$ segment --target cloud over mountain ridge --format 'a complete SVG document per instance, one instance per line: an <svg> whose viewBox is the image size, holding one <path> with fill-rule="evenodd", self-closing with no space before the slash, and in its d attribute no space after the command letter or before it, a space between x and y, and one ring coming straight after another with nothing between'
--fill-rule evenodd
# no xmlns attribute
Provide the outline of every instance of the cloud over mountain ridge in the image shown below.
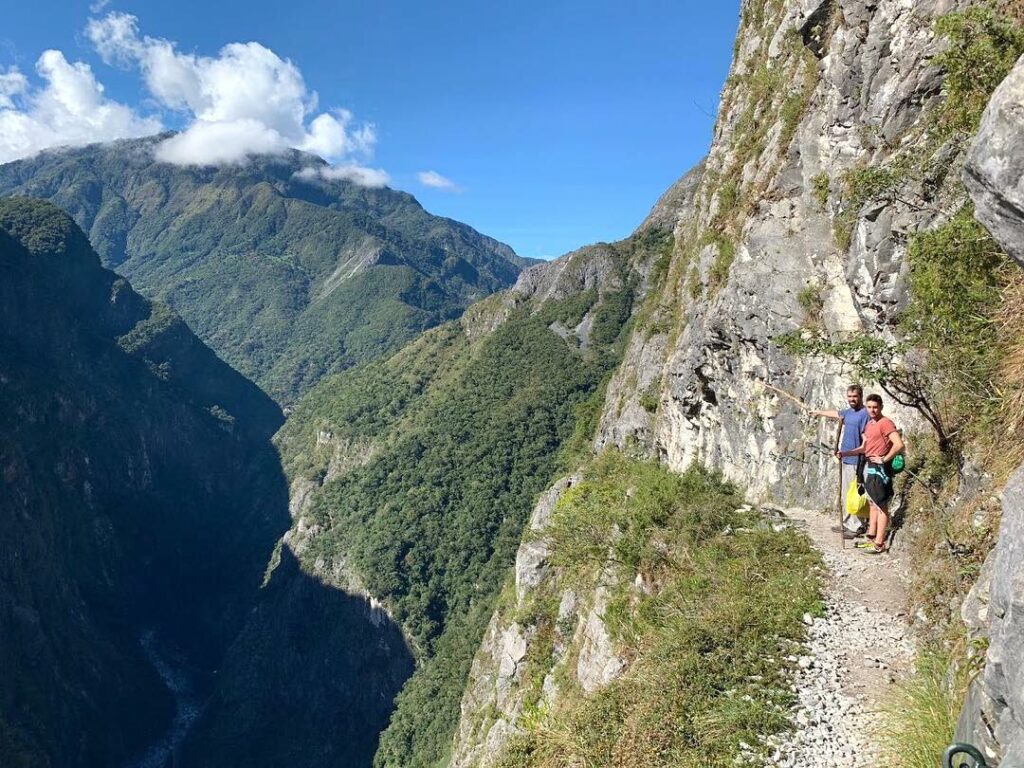
<svg viewBox="0 0 1024 768"><path fill-rule="evenodd" d="M356 122L348 109L319 110L317 93L308 88L298 67L258 42L228 43L214 57L181 52L173 41L141 34L137 16L112 11L101 18L90 18L84 34L105 63L138 70L157 109L156 114L142 115L134 107L109 99L87 62L68 62L62 51L46 50L35 65L43 84L35 87L16 66L0 71L0 163L25 157L51 147L74 146L157 133L165 128L165 116L184 124L179 132L155 145L156 159L178 165L220 165L241 163L254 154L275 154L292 148L315 153L338 167L323 172L369 186L381 186L389 181L385 171L364 166L372 154L377 137L373 124Z"/></svg>

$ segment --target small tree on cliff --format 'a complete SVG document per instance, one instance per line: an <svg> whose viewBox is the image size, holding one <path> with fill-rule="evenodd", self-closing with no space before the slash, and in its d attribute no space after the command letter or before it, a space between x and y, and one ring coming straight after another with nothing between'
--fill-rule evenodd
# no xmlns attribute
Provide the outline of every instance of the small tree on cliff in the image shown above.
<svg viewBox="0 0 1024 768"><path fill-rule="evenodd" d="M1003 396L999 386L999 366L1003 354L995 318L1001 305L1001 293L1008 280L1015 276L1004 253L974 218L972 206L966 206L941 227L912 235L908 248L910 302L893 328L902 340L895 343L871 333L831 334L817 328L806 328L779 336L775 341L790 354L831 358L849 367L857 378L876 382L894 401L916 410L933 429L940 451L954 454L963 430L985 423L999 407Z"/></svg>

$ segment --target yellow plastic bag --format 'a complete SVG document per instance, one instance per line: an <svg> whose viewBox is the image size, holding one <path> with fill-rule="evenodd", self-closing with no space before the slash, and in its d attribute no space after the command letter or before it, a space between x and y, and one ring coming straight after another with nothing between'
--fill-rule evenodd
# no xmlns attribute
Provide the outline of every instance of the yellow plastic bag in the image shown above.
<svg viewBox="0 0 1024 768"><path fill-rule="evenodd" d="M845 502L845 507L847 514L865 518L869 516L869 502L866 494L862 494L858 492L858 486L857 482L851 482L848 489Z"/></svg>

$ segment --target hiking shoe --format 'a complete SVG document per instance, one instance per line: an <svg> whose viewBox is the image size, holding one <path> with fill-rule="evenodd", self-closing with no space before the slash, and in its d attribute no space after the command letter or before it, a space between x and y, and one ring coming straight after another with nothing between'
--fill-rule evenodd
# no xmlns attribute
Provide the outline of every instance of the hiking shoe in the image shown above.
<svg viewBox="0 0 1024 768"><path fill-rule="evenodd" d="M883 546L884 547L879 547L872 542L870 547L862 548L865 554L872 555L876 555L883 554L887 552L887 548Z"/></svg>
<svg viewBox="0 0 1024 768"><path fill-rule="evenodd" d="M854 547L860 549L865 549L874 548L874 542L869 539L868 539L854 543Z"/></svg>
<svg viewBox="0 0 1024 768"><path fill-rule="evenodd" d="M855 533L848 530L843 530L843 540L852 540L857 539L865 535L861 533Z"/></svg>

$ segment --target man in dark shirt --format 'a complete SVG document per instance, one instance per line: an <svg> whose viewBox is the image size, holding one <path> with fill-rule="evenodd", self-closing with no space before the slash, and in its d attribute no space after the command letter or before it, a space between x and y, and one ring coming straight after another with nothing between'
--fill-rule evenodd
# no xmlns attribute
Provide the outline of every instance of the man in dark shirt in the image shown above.
<svg viewBox="0 0 1024 768"><path fill-rule="evenodd" d="M863 432L870 419L868 412L863 403L863 390L859 384L853 384L847 388L846 396L848 407L840 410L819 410L811 411L812 415L843 421L843 430L839 451L853 451L861 445ZM857 482L857 470L859 458L856 454L842 458L842 498L844 506L851 483ZM846 513L844 517L843 532L845 538L853 539L864 532L867 521L858 516Z"/></svg>

